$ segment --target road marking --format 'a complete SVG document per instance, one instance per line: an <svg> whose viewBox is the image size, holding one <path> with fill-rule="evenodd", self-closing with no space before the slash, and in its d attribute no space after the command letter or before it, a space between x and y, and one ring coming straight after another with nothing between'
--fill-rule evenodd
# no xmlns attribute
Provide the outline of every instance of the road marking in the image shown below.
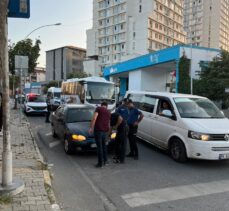
<svg viewBox="0 0 229 211"><path fill-rule="evenodd" d="M228 192L229 190L229 180L220 180L222 181L217 181L206 183L193 184L191 185L179 186L167 188L152 190L141 192L137 192L129 194L123 195L121 196L129 206L133 208L147 205L160 203L178 200L183 199L191 198L200 196L204 196L219 193Z"/></svg>
<svg viewBox="0 0 229 211"><path fill-rule="evenodd" d="M52 148L57 146L61 144L61 141L55 141L50 143L49 144L49 148Z"/></svg>
<svg viewBox="0 0 229 211"><path fill-rule="evenodd" d="M51 132L46 134L45 135L45 136L49 136L53 134Z"/></svg>

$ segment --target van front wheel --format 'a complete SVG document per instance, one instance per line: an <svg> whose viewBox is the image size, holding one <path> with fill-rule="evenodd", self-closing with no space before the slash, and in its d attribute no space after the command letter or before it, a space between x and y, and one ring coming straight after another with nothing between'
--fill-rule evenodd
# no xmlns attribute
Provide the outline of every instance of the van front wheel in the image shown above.
<svg viewBox="0 0 229 211"><path fill-rule="evenodd" d="M186 149L184 144L180 139L176 138L178 139L173 139L170 145L169 152L170 150L170 156L177 162L186 162L187 160L187 158Z"/></svg>

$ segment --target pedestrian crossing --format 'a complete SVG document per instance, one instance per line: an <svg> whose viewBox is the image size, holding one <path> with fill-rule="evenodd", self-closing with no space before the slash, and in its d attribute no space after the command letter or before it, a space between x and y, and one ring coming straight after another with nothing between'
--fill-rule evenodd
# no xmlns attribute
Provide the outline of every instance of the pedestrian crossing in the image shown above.
<svg viewBox="0 0 229 211"><path fill-rule="evenodd" d="M171 187L153 190L146 191L142 192L138 192L127 194L121 196L124 201L132 208L140 207L142 206L155 204L172 201L197 197L220 193L229 192L229 180L223 180L219 181L215 181L206 183L201 183L188 185Z"/></svg>

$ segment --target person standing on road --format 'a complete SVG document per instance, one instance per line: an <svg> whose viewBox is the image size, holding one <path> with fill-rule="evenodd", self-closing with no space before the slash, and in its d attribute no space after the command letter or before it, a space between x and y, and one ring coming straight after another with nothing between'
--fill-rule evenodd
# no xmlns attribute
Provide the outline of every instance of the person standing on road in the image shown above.
<svg viewBox="0 0 229 211"><path fill-rule="evenodd" d="M129 113L129 117L127 122L129 127L128 138L129 138L130 152L127 156L128 157L134 157L135 160L138 160L138 155L139 157L138 150L136 136L138 128L138 125L142 120L144 116L143 116L142 112L141 112L136 108L135 107L132 101L132 100L129 99L128 102Z"/></svg>
<svg viewBox="0 0 229 211"><path fill-rule="evenodd" d="M49 119L52 108L51 110L51 104L50 99L51 101L50 97L47 97L46 101L47 105L47 110L46 117L46 121L44 122L49 123L50 122Z"/></svg>
<svg viewBox="0 0 229 211"><path fill-rule="evenodd" d="M127 121L129 117L128 101L128 99L126 98L124 98L121 105L116 109L116 112L120 114L123 119L127 122Z"/></svg>
<svg viewBox="0 0 229 211"><path fill-rule="evenodd" d="M97 147L97 150L98 162L96 165L96 167L101 167L106 164L107 160L107 152L106 141L108 133L110 129L110 117L111 115L107 108L108 106L109 105L105 102L103 102L100 107L97 107L93 116L93 118L90 125L89 133L92 134L94 128L94 134Z"/></svg>
<svg viewBox="0 0 229 211"><path fill-rule="evenodd" d="M110 122L111 130L112 128L116 129L115 146L115 152L114 163L124 163L125 159L126 148L127 136L127 124L125 120L123 119L119 113L116 112L111 114L111 118Z"/></svg>

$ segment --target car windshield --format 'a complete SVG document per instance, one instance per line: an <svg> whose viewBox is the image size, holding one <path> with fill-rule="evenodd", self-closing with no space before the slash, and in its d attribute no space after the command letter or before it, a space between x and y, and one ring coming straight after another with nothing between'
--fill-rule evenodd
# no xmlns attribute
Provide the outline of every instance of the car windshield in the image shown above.
<svg viewBox="0 0 229 211"><path fill-rule="evenodd" d="M82 108L70 108L67 112L67 116L66 121L67 123L80 122L87 122L91 121L92 117L93 117L94 109Z"/></svg>
<svg viewBox="0 0 229 211"><path fill-rule="evenodd" d="M87 88L86 97L87 102L93 104L99 104L105 101L109 104L113 104L115 101L115 89L114 84L101 83L95 82L91 82L87 84Z"/></svg>
<svg viewBox="0 0 229 211"><path fill-rule="evenodd" d="M209 100L204 98L174 98L176 105L181 117L184 118L201 118L205 119L210 118L225 118L225 117L222 112L218 109L216 105Z"/></svg>
<svg viewBox="0 0 229 211"><path fill-rule="evenodd" d="M45 102L45 98L41 96L35 95L30 95L32 96L28 96L28 102Z"/></svg>

